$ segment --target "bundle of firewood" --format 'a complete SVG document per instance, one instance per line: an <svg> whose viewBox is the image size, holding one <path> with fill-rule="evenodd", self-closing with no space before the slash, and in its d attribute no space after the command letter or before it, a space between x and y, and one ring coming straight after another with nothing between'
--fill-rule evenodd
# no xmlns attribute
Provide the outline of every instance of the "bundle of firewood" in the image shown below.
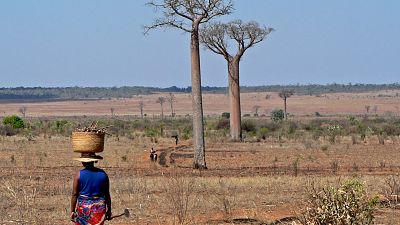
<svg viewBox="0 0 400 225"><path fill-rule="evenodd" d="M107 134L107 129L111 126L102 127L100 128L96 125L98 125L98 121L94 121L89 127L80 127L79 123L78 126L74 131L77 132L92 132L100 134Z"/></svg>

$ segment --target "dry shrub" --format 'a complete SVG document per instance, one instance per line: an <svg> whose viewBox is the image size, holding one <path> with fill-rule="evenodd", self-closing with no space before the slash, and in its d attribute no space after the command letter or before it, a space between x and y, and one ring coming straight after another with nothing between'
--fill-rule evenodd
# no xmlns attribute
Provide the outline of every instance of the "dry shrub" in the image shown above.
<svg viewBox="0 0 400 225"><path fill-rule="evenodd" d="M35 186L30 185L25 181L31 181L29 180L22 181L18 180L10 180L8 181L3 179L0 186L1 200L0 208L1 212L0 214L2 218L8 218L10 223L27 224L36 224L38 221L36 209L36 202L38 194Z"/></svg>
<svg viewBox="0 0 400 225"><path fill-rule="evenodd" d="M377 136L378 138L378 140L379 144L384 145L385 141L385 136L383 133L381 136L381 134Z"/></svg>
<svg viewBox="0 0 400 225"><path fill-rule="evenodd" d="M389 206L395 206L400 204L400 174L396 174L389 177L385 180L386 186L384 192L385 195L388 200L389 204Z"/></svg>
<svg viewBox="0 0 400 225"><path fill-rule="evenodd" d="M309 207L301 219L302 224L311 225L333 224L338 225L356 225L373 224L375 207L377 203L377 198L368 198L363 184L357 180L347 180L338 188L326 187L318 189L313 185L310 194Z"/></svg>
<svg viewBox="0 0 400 225"><path fill-rule="evenodd" d="M351 135L352 144L354 145L358 143L357 136L354 134Z"/></svg>
<svg viewBox="0 0 400 225"><path fill-rule="evenodd" d="M235 199L236 187L222 179L221 178L218 182L218 186L216 191L212 196L211 202L218 210L223 212L226 220L231 220L232 218L232 213L236 203Z"/></svg>
<svg viewBox="0 0 400 225"><path fill-rule="evenodd" d="M179 224L189 224L190 220L190 210L192 209L194 201L196 196L195 187L196 183L193 178L188 178L176 176L172 176L174 177L169 178L164 187L165 188L167 204L166 204L169 208L171 213L174 217L173 224L176 224L176 218L178 223Z"/></svg>

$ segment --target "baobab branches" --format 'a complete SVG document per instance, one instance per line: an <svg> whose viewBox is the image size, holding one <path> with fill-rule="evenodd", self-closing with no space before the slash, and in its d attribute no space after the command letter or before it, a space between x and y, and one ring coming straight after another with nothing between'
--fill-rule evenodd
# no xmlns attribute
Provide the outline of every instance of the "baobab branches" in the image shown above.
<svg viewBox="0 0 400 225"><path fill-rule="evenodd" d="M237 51L236 55L238 58L242 57L244 53L247 49L264 40L266 36L275 29L271 28L261 27L258 23L253 21L244 24L241 20L236 20L226 24L219 22L214 23L202 29L200 37L202 42L208 49L217 54L223 55L225 59L233 58L232 54L228 52L229 44L229 39L234 41L237 45Z"/></svg>
<svg viewBox="0 0 400 225"><path fill-rule="evenodd" d="M157 10L162 10L162 17L156 18L152 24L144 27L144 34L148 33L152 29L160 27L168 27L177 28L186 32L192 33L191 32L199 27L193 25L194 23L198 25L209 21L218 16L229 14L233 9L233 3L229 0L226 4L224 0L152 0L145 4Z"/></svg>
<svg viewBox="0 0 400 225"><path fill-rule="evenodd" d="M209 22L209 21L218 16L229 14L233 9L233 3L229 0L149 0L147 5L161 12L161 16L155 19L153 24L144 27L144 33L147 34L150 30L162 27L173 28L177 28L186 32L190 33L190 45L191 67L192 94L193 120L193 134L194 162L193 167L197 169L206 169L205 154L204 127L202 102L201 83L200 56L199 43L199 28L200 24Z"/></svg>
<svg viewBox="0 0 400 225"><path fill-rule="evenodd" d="M241 121L240 91L239 78L239 73L240 61L246 50L265 39L268 34L274 30L271 28L262 27L256 22L252 22L244 23L240 20L236 20L226 24L218 22L211 24L200 31L200 40L208 49L217 54L221 55L226 59L228 66L229 93L230 99L230 131L232 140L242 140ZM237 48L235 55L229 52L229 42L234 42Z"/></svg>

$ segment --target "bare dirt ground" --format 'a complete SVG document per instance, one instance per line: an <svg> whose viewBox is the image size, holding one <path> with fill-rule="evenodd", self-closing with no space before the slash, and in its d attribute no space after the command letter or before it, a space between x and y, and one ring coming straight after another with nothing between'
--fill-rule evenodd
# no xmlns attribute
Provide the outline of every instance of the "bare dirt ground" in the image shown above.
<svg viewBox="0 0 400 225"><path fill-rule="evenodd" d="M328 141L322 139L314 142L309 149L294 140L270 140L254 143L235 143L220 141L207 141L207 170L199 171L191 169L192 153L190 141L181 142L176 146L173 139L159 139L158 143L153 143L147 138L128 139L124 138L108 137L103 155L105 160L100 162L99 166L107 171L110 176L115 215L129 207L134 216L130 218L119 218L108 224L174 224L174 215L181 210L170 196L186 196L179 187L187 188L193 194L188 196L188 209L185 216L187 224L264 224L298 215L304 211L307 198L307 189L313 183L320 185L336 185L344 180L351 178L360 179L366 186L371 196L383 196L388 187L386 181L390 176L400 172L399 139L394 139L382 146L372 137L365 143L350 145L350 139L343 138L340 143L331 146L326 150L321 150L320 146ZM2 198L0 218L1 224L69 224L68 220L69 200L72 182L72 175L80 168L79 163L70 160L78 154L70 151L70 139L63 137L54 137L50 139L39 137L34 141L28 141L21 137L7 137L2 139L0 153L1 177L0 194ZM376 216L377 224L400 224L400 210L380 206ZM150 147L155 147L159 155L159 161L153 164L149 159L149 151ZM338 167L333 167L333 162L337 163ZM224 199L230 204L224 205ZM193 182L193 187L187 184Z"/></svg>
<svg viewBox="0 0 400 225"><path fill-rule="evenodd" d="M110 176L114 215L122 212L125 207L130 209L133 217L115 219L107 224L178 224L178 213L189 224L267 224L298 215L305 211L308 191L312 183L319 186L334 186L349 178L356 178L364 183L370 196L384 196L388 188L387 180L400 172L400 137L393 137L385 141L385 145L379 145L376 136L367 137L366 141L352 145L351 137L341 137L338 143L334 144L323 138L316 140L311 139L281 140L270 138L264 141L236 143L228 142L226 138L210 137L206 139L206 157L208 169L202 171L192 170L192 148L190 140L175 145L175 139L159 138L157 143L146 137L125 138L108 136L103 154L105 159L99 163L99 167L104 168ZM68 220L69 202L73 175L80 167L80 163L70 160L78 154L72 152L69 137L35 137L32 142L23 137L1 137L0 148L0 224L71 224ZM288 110L292 115L307 118L318 112L324 115L366 114L365 105L372 106L369 113L398 115L399 99L394 91L356 94L334 94L319 96L294 96L288 99ZM110 107L114 108L116 115L139 116L138 101L143 100L145 104L145 112L148 117L160 115L160 105L156 103L159 94L128 99L114 99L108 100L1 104L3 115L17 114L20 107L27 106L27 117L51 117L93 115L110 115ZM282 100L274 93L244 93L242 97L243 114L254 113L253 106L260 105L259 114L268 114L273 108L282 108ZM204 109L206 115L218 115L229 110L227 96L222 94L204 94ZM376 224L400 224L400 210L379 205L376 215ZM191 114L191 100L188 94L176 94L175 112L179 115ZM155 147L160 158L156 164L149 161L149 149ZM180 207L175 196L184 196L187 204L186 211ZM169 113L168 104L164 104L164 113Z"/></svg>
<svg viewBox="0 0 400 225"><path fill-rule="evenodd" d="M152 95L136 96L132 98L126 99L94 100L80 101L70 101L27 103L1 103L1 111L2 115L19 114L18 110L23 106L27 107L26 116L31 117L48 116L48 117L71 116L94 115L111 115L111 108L114 108L114 113L118 116L125 115L140 116L139 102L144 101L144 112L148 117L159 116L161 111L160 104L156 103L157 98L166 95L166 93ZM308 115L314 115L317 111L323 115L339 114L363 114L367 112L365 106L370 105L369 113L399 115L399 103L400 97L396 91L379 91L381 92L357 93L359 94L343 93L330 94L315 96L293 96L288 99L288 112L293 115L301 116ZM274 109L279 108L283 108L283 102L276 93L262 93L243 93L241 96L242 114L254 114L253 106L260 105L259 114L267 114ZM203 97L204 115L219 115L223 112L229 112L229 103L227 94L213 94L205 93ZM191 114L192 107L190 94L175 94L176 100L174 104L174 109L177 115L184 115ZM164 105L164 110L165 114L170 114L170 107L167 101ZM266 99L267 94L271 97Z"/></svg>

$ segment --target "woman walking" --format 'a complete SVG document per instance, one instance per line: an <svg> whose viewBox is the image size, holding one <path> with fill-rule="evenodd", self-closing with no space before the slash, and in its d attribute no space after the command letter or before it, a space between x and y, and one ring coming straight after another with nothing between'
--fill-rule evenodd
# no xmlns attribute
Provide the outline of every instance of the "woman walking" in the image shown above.
<svg viewBox="0 0 400 225"><path fill-rule="evenodd" d="M71 201L71 210L70 219L77 225L103 225L105 220L110 220L112 216L111 209L111 199L109 191L109 178L105 171L94 166L95 161L96 162L103 157L97 156L93 153L82 153L82 157L73 159L82 162L83 168L75 174L73 181L73 187Z"/></svg>

